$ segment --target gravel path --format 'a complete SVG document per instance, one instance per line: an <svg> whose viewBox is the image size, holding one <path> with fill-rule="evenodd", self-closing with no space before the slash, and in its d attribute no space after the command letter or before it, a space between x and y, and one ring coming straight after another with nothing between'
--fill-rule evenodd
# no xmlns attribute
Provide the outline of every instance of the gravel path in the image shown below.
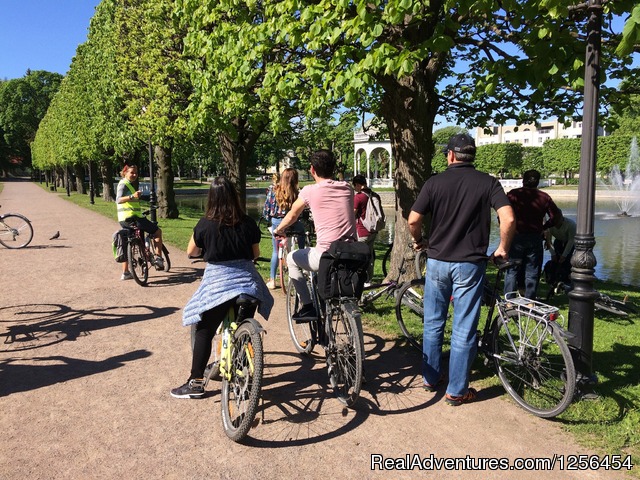
<svg viewBox="0 0 640 480"><path fill-rule="evenodd" d="M428 458L543 458L594 453L578 445L554 423L532 417L511 403L498 387L481 390L478 403L455 408L446 406L441 394L426 394L420 387L419 356L400 349L374 332L365 332L368 384L355 410L345 410L329 390L323 357L302 358L294 353L286 326L282 293L275 291L276 305L270 321L261 320L267 329L265 383L258 424L244 446L227 441L221 427L218 383L212 385L206 399L189 401L171 398L169 389L186 381L190 364L189 331L181 326L181 309L197 286L203 264L192 264L183 252L169 246L173 265L171 272L151 272L149 288L119 280L120 269L111 256L110 238L118 223L70 203L30 182L6 182L0 196L1 212L17 211L31 218L36 233L29 248L15 251L0 248L0 262L4 273L0 282L0 479L261 478L416 478L429 472L371 471L372 455L404 459L409 454ZM510 472L482 471L432 472L445 478L616 478L611 472L559 471L549 472ZM48 240L58 230L61 238Z"/></svg>

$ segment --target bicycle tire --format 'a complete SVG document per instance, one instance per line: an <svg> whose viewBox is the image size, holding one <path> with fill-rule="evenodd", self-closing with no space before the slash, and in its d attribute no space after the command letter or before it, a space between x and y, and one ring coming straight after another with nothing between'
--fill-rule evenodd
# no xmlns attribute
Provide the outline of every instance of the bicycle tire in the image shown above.
<svg viewBox="0 0 640 480"><path fill-rule="evenodd" d="M283 293L286 295L287 291L288 273L288 269L286 257L282 257L284 258L279 258L278 265L279 263L278 270L279 268L280 285Z"/></svg>
<svg viewBox="0 0 640 480"><path fill-rule="evenodd" d="M498 316L495 321L493 333L493 357L495 368L504 387L517 404L530 413L543 418L552 418L565 411L574 398L576 377L574 364L568 347L557 326L535 319L517 311L506 311L506 321L502 322Z"/></svg>
<svg viewBox="0 0 640 480"><path fill-rule="evenodd" d="M415 265L416 275L419 280L425 277L426 273L427 258L427 254L425 250L421 250L416 252L415 257Z"/></svg>
<svg viewBox="0 0 640 480"><path fill-rule="evenodd" d="M26 247L32 241L33 235L33 228L30 221L22 215L18 214L6 214L0 218L4 226L0 226L0 244L9 249L18 249Z"/></svg>
<svg viewBox="0 0 640 480"><path fill-rule="evenodd" d="M290 335L295 348L298 353L307 355L311 353L315 346L315 341L313 333L311 329L311 323L298 323L293 320L292 316L300 308L298 296L291 280L290 279L286 295L286 312Z"/></svg>
<svg viewBox="0 0 640 480"><path fill-rule="evenodd" d="M164 260L165 261L164 270L165 272L169 272L171 267L171 261L170 259L168 250L164 244L163 243L162 249Z"/></svg>
<svg viewBox="0 0 640 480"><path fill-rule="evenodd" d="M260 217L260 218L257 223L262 238L271 238L271 232L269 232L268 228L270 225L270 221L268 220L264 217Z"/></svg>
<svg viewBox="0 0 640 480"><path fill-rule="evenodd" d="M231 358L231 379L223 378L222 383L221 400L223 429L228 437L237 443L244 439L252 426L256 415L261 391L264 365L262 340L259 332L251 319L242 323L234 333Z"/></svg>
<svg viewBox="0 0 640 480"><path fill-rule="evenodd" d="M390 260L391 253L393 249L393 243L390 243L383 257L382 263L382 267L383 277L386 278L388 273L388 269Z"/></svg>
<svg viewBox="0 0 640 480"><path fill-rule="evenodd" d="M421 352L423 351L424 310L424 279L416 279L405 283L399 289L396 301L396 318L399 326L408 343Z"/></svg>
<svg viewBox="0 0 640 480"><path fill-rule="evenodd" d="M327 349L327 360L330 383L339 401L349 407L353 406L359 397L362 385L363 377L364 344L360 313L354 301L347 300L341 302L337 308L333 308L329 324L331 329L330 338L330 344Z"/></svg>
<svg viewBox="0 0 640 480"><path fill-rule="evenodd" d="M147 284L149 269L148 263L145 254L145 247L138 238L133 238L129 240L127 247L127 259L129 270L137 284L141 286L146 286Z"/></svg>

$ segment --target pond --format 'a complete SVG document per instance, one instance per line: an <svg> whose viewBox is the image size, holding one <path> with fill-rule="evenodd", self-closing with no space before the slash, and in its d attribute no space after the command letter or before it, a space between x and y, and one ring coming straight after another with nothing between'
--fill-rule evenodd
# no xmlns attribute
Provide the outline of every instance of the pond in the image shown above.
<svg viewBox="0 0 640 480"><path fill-rule="evenodd" d="M598 200L596 204L594 224L594 234L596 241L594 251L597 261L595 272L597 278L633 286L637 289L640 284L640 216L620 217L616 215L619 209L614 200ZM247 206L248 214L254 218L258 219L264 202L264 194L248 194L247 199ZM204 210L206 203L206 194L195 196L176 196L178 206L187 206L194 207ZM577 200L560 198L555 201L567 217L576 220ZM378 241L382 243L389 243L393 238L394 219L386 206L387 216L387 226L378 236ZM494 219L491 230L490 251L496 248L499 239L497 223ZM549 254L545 251L545 263L549 258Z"/></svg>

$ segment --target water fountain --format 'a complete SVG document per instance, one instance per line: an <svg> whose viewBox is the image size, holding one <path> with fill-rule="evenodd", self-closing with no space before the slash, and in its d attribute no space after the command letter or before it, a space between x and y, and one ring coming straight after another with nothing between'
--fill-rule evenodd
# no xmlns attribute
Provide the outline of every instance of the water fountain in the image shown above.
<svg viewBox="0 0 640 480"><path fill-rule="evenodd" d="M631 144L629 158L623 175L618 165L614 166L610 174L611 187L618 192L615 201L619 209L618 216L630 216L636 209L640 203L640 157L638 147L637 138L634 137Z"/></svg>

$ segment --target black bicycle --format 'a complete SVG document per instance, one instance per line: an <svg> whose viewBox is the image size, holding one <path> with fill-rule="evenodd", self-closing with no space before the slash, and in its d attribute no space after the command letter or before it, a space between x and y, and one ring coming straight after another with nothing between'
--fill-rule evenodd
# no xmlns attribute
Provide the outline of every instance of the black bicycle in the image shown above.
<svg viewBox="0 0 640 480"><path fill-rule="evenodd" d="M636 306L630 302L627 295L623 296L623 300L617 300L603 293L596 291L596 296L594 300L594 307L596 310L600 310L619 316L626 316L638 313ZM546 299L548 300L554 296L555 294L562 293L568 294L572 289L572 287L562 282L557 282L551 286L547 294Z"/></svg>
<svg viewBox="0 0 640 480"><path fill-rule="evenodd" d="M318 343L324 348L330 383L338 399L347 406L353 406L358 398L362 387L363 377L364 343L360 312L358 308L358 300L352 296L340 296L323 301L318 294L317 272L307 273L307 282L316 311L320 315L317 319L310 321L297 321L292 318L293 314L300 309L300 302L292 282L289 282L286 297L286 310L290 334L295 348L300 354L310 354Z"/></svg>
<svg viewBox="0 0 640 480"><path fill-rule="evenodd" d="M156 265L156 241L154 237L143 231L136 225L132 227L128 227L129 232L127 248L127 260L130 271L136 283L142 286L146 286L148 278L150 264L158 270L170 271L171 266L171 262L168 250L163 243L162 249L164 264L164 268L161 268ZM145 216L149 215L150 209L142 213Z"/></svg>

